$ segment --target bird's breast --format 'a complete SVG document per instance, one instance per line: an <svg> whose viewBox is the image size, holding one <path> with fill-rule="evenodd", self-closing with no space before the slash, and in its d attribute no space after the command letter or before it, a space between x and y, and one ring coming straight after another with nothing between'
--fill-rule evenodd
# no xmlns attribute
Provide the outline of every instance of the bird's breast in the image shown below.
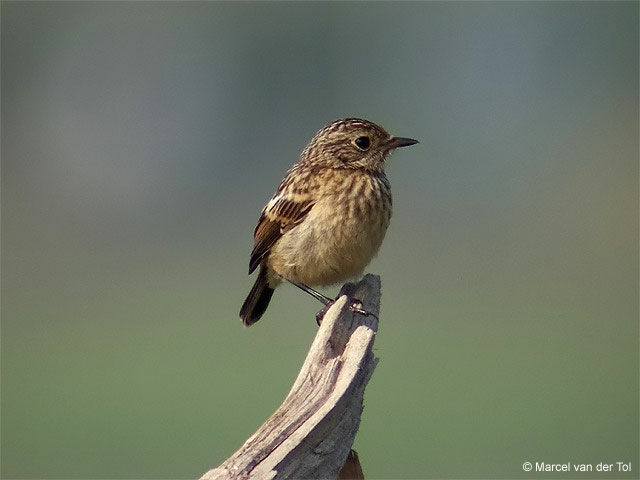
<svg viewBox="0 0 640 480"><path fill-rule="evenodd" d="M325 285L341 282L360 274L366 266L376 254L382 242L390 221L392 210L392 200L388 181L384 175L371 175L358 172L353 172L331 183L301 223L284 234L273 247L268 261L272 269L282 277L309 285Z"/></svg>

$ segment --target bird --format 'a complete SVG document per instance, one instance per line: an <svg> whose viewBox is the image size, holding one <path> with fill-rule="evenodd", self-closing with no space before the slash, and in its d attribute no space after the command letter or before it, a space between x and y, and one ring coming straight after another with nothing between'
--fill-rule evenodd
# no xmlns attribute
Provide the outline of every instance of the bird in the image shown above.
<svg viewBox="0 0 640 480"><path fill-rule="evenodd" d="M392 212L392 200L390 184L385 174L385 162L394 149L420 143L415 139L390 135L382 126L361 118L343 118L330 123L316 133L301 153L299 159L288 171L273 196L263 208L254 231L254 244L249 263L249 275L259 268L257 278L240 310L240 317L244 326L250 326L259 320L266 310L276 287L284 281L288 281L327 305L334 301L310 287L315 286L327 286L353 278L360 274L377 253L389 225ZM367 313L356 307L356 311Z"/></svg>

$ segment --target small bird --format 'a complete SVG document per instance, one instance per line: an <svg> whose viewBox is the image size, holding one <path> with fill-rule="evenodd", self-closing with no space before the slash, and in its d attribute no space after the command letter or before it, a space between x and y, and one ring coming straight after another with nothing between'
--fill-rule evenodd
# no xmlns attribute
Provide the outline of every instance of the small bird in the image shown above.
<svg viewBox="0 0 640 480"><path fill-rule="evenodd" d="M249 264L249 275L259 267L258 276L240 311L240 316L244 325L249 326L258 321L266 310L275 288L285 279L328 305L334 301L309 287L339 283L359 275L376 254L382 242L392 214L392 199L389 182L384 172L385 160L397 148L417 144L418 140L392 136L382 127L364 119L347 118L335 121L318 131L302 152L298 161L289 170L272 198L263 209L254 232L254 245Z"/></svg>

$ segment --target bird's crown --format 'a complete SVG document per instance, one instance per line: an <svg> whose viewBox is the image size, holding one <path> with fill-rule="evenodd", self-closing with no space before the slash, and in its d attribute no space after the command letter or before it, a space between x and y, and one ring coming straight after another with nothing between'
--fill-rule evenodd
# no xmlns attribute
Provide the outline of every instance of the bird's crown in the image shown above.
<svg viewBox="0 0 640 480"><path fill-rule="evenodd" d="M384 161L388 154L398 146L393 143L394 138L382 127L370 121L358 118L346 118L332 122L316 133L302 153L299 163L310 164L316 167L358 169L364 169L372 171L383 171Z"/></svg>

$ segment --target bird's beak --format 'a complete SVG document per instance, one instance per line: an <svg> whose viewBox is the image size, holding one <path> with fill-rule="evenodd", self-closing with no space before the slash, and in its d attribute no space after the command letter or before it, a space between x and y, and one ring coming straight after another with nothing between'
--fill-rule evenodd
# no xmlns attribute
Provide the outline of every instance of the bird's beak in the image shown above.
<svg viewBox="0 0 640 480"><path fill-rule="evenodd" d="M413 139L409 138L397 137L392 137L387 144L387 148L392 149L409 146L419 143L418 140Z"/></svg>

